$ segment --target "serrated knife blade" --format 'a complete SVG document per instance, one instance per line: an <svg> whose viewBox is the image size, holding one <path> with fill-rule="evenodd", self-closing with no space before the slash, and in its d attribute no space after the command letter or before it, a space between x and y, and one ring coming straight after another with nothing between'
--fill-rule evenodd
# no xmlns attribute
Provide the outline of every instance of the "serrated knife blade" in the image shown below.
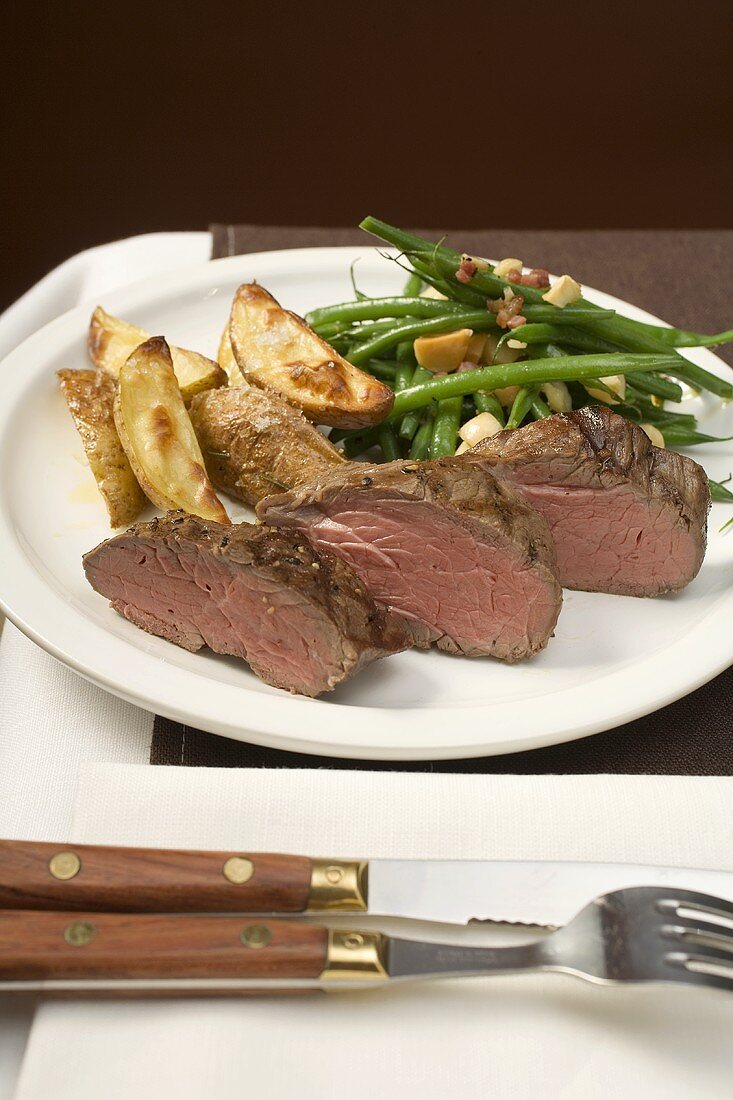
<svg viewBox="0 0 733 1100"><path fill-rule="evenodd" d="M658 886L699 891L733 901L733 872L630 864L536 861L465 861L369 860L367 912L375 916L385 916L461 924L474 920L553 927L564 925L587 903L601 894L631 886Z"/></svg>

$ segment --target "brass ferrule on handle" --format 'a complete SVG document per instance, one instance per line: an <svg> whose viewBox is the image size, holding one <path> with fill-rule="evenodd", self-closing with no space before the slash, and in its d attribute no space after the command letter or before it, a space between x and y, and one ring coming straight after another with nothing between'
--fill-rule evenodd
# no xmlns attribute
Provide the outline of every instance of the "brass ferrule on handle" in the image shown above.
<svg viewBox="0 0 733 1100"><path fill-rule="evenodd" d="M389 979L386 957L387 953L388 937L381 933L357 930L329 929L326 966L320 976L321 981L327 983L358 983L383 982Z"/></svg>
<svg viewBox="0 0 733 1100"><path fill-rule="evenodd" d="M368 908L368 861L322 860L312 860L311 879L306 911L313 912L337 911L342 912L365 912Z"/></svg>

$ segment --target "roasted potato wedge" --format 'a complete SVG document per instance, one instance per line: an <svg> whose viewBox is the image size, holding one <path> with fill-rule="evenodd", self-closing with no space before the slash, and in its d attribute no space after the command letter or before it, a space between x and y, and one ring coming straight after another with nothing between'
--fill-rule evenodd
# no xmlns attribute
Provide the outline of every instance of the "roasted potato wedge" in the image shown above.
<svg viewBox="0 0 733 1100"><path fill-rule="evenodd" d="M298 408L315 423L347 428L366 426L381 422L390 412L394 398L392 390L380 381L350 364L312 330L303 319L281 307L268 291L256 284L242 284L235 295L230 316L230 337L236 359L247 381L274 392Z"/></svg>
<svg viewBox="0 0 733 1100"><path fill-rule="evenodd" d="M245 385L214 390L198 395L191 404L190 416L202 450L210 478L216 487L252 505L270 494L315 481L320 475L345 462L344 456L297 410L276 396L257 387Z"/></svg>
<svg viewBox="0 0 733 1100"><path fill-rule="evenodd" d="M149 339L150 334L143 330L105 312L100 306L92 314L88 336L88 349L91 360L94 365L107 371L115 377L119 377L121 368L131 353L142 343ZM197 393L226 383L226 373L217 363L195 352L171 346L170 350L176 377L185 402L187 402Z"/></svg>
<svg viewBox="0 0 733 1100"><path fill-rule="evenodd" d="M114 417L120 439L136 477L150 500L162 509L181 509L205 519L228 523L229 519L207 476L204 461L174 373L170 350L163 337L152 337L134 350L120 370L118 389L114 405Z"/></svg>
<svg viewBox="0 0 733 1100"><path fill-rule="evenodd" d="M229 386L234 386L238 387L247 386L248 384L236 360L232 346L229 331L229 324L227 323L221 337L217 354L218 364L225 371L228 378Z"/></svg>
<svg viewBox="0 0 733 1100"><path fill-rule="evenodd" d="M57 371L61 389L82 441L90 467L106 506L112 528L126 526L136 519L146 503L146 498L136 479L129 461L120 441L114 419L115 381L102 370L65 370Z"/></svg>

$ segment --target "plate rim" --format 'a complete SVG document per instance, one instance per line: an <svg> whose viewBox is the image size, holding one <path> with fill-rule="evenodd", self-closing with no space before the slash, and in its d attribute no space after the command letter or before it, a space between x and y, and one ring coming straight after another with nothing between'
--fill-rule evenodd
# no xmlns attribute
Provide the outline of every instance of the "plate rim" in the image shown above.
<svg viewBox="0 0 733 1100"><path fill-rule="evenodd" d="M35 626L35 604L23 587L24 580L59 598L58 594L35 569L11 531L8 496L0 486L0 543L8 548L0 595L0 608L24 634L78 674L107 691L153 713L236 740L248 741L289 751L357 759L402 760L461 759L523 751L566 742L599 733L655 711L688 694L723 671L733 661L733 637L728 648L716 645L717 659L690 661L690 633L644 662L647 678L656 661L669 673L670 659L677 659L679 676L666 676L666 690L639 691L632 705L617 702L599 719L570 714L566 723L543 730L518 729L501 739L487 740L484 732L456 744L454 740L423 736L423 743L397 738L429 714L433 724L447 722L455 735L457 714L461 715L460 730L482 726L504 708L523 709L515 702L462 707L336 707L325 699L312 700L280 693L274 695L219 681L170 664L174 680L185 678L193 686L185 707L175 702L181 693L144 690L145 673L135 667L134 686L127 687L109 671L109 659L99 659L103 669L95 665L95 657L80 658L58 637L58 623ZM326 266L335 259L348 266L349 259L376 254L374 246L330 246L263 251L192 264L168 274L140 279L105 294L105 301L116 311L132 310L141 297L162 301L216 279L247 264L266 263L285 268L294 255ZM57 332L72 332L79 323L86 329L90 307L83 303L41 327L3 359L1 369L17 359L39 354ZM254 701L256 729L244 729L219 707L213 718L210 709L191 706L198 682L214 684L225 702L235 694ZM72 621L81 620L92 635L100 635L115 650L137 653L136 665L158 659L71 608ZM0 455L7 444L6 436L16 403L27 391L30 379L9 371L11 398L0 406ZM589 297L611 304L621 312L659 325L667 323L628 302L584 285ZM733 593L723 594L710 611L690 632L695 635L708 620L728 616ZM535 696L525 702L536 705L553 695L570 697L573 709L585 686L574 684L548 696ZM628 681L628 669L624 667L594 681L595 691L611 686L616 676ZM695 356L724 371L726 365L707 349L695 349ZM366 727L379 715L379 730L365 740ZM11 599L2 594L13 587L12 580L20 582ZM349 729L334 729L344 722L345 712L350 716Z"/></svg>

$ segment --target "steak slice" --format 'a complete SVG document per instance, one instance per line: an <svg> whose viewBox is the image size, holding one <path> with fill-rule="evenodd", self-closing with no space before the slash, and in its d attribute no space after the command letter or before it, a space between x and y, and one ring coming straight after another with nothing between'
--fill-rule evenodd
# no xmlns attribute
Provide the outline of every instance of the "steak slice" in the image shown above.
<svg viewBox="0 0 733 1100"><path fill-rule="evenodd" d="M679 454L653 446L643 430L606 407L590 407L569 413L551 416L520 429L503 432L478 444L462 458L487 464L496 477L520 490L526 500L548 520L555 541L560 581L567 588L637 596L653 596L683 588L696 576L704 558L710 493L706 474L696 462Z"/></svg>
<svg viewBox="0 0 733 1100"><path fill-rule="evenodd" d="M471 656L490 655L512 662L531 655L545 646L553 630L561 607L561 590L555 574L554 548L546 523L513 489L497 482L479 462L468 464L452 457L421 463L407 460L378 465L354 463L325 475L315 485L264 499L256 510L265 522L302 531L318 548L331 550L354 568L378 601L396 611L413 623L416 645L435 643L442 649Z"/></svg>
<svg viewBox="0 0 733 1100"><path fill-rule="evenodd" d="M206 645L217 653L241 656L264 682L312 697L332 689L371 661L410 646L409 634L397 618L379 609L355 574L338 558L315 549L293 533L245 523L231 526L205 521L181 512L171 512L162 518L138 525L106 541L84 556L83 563L88 583L110 601L113 608L141 628L193 652Z"/></svg>

